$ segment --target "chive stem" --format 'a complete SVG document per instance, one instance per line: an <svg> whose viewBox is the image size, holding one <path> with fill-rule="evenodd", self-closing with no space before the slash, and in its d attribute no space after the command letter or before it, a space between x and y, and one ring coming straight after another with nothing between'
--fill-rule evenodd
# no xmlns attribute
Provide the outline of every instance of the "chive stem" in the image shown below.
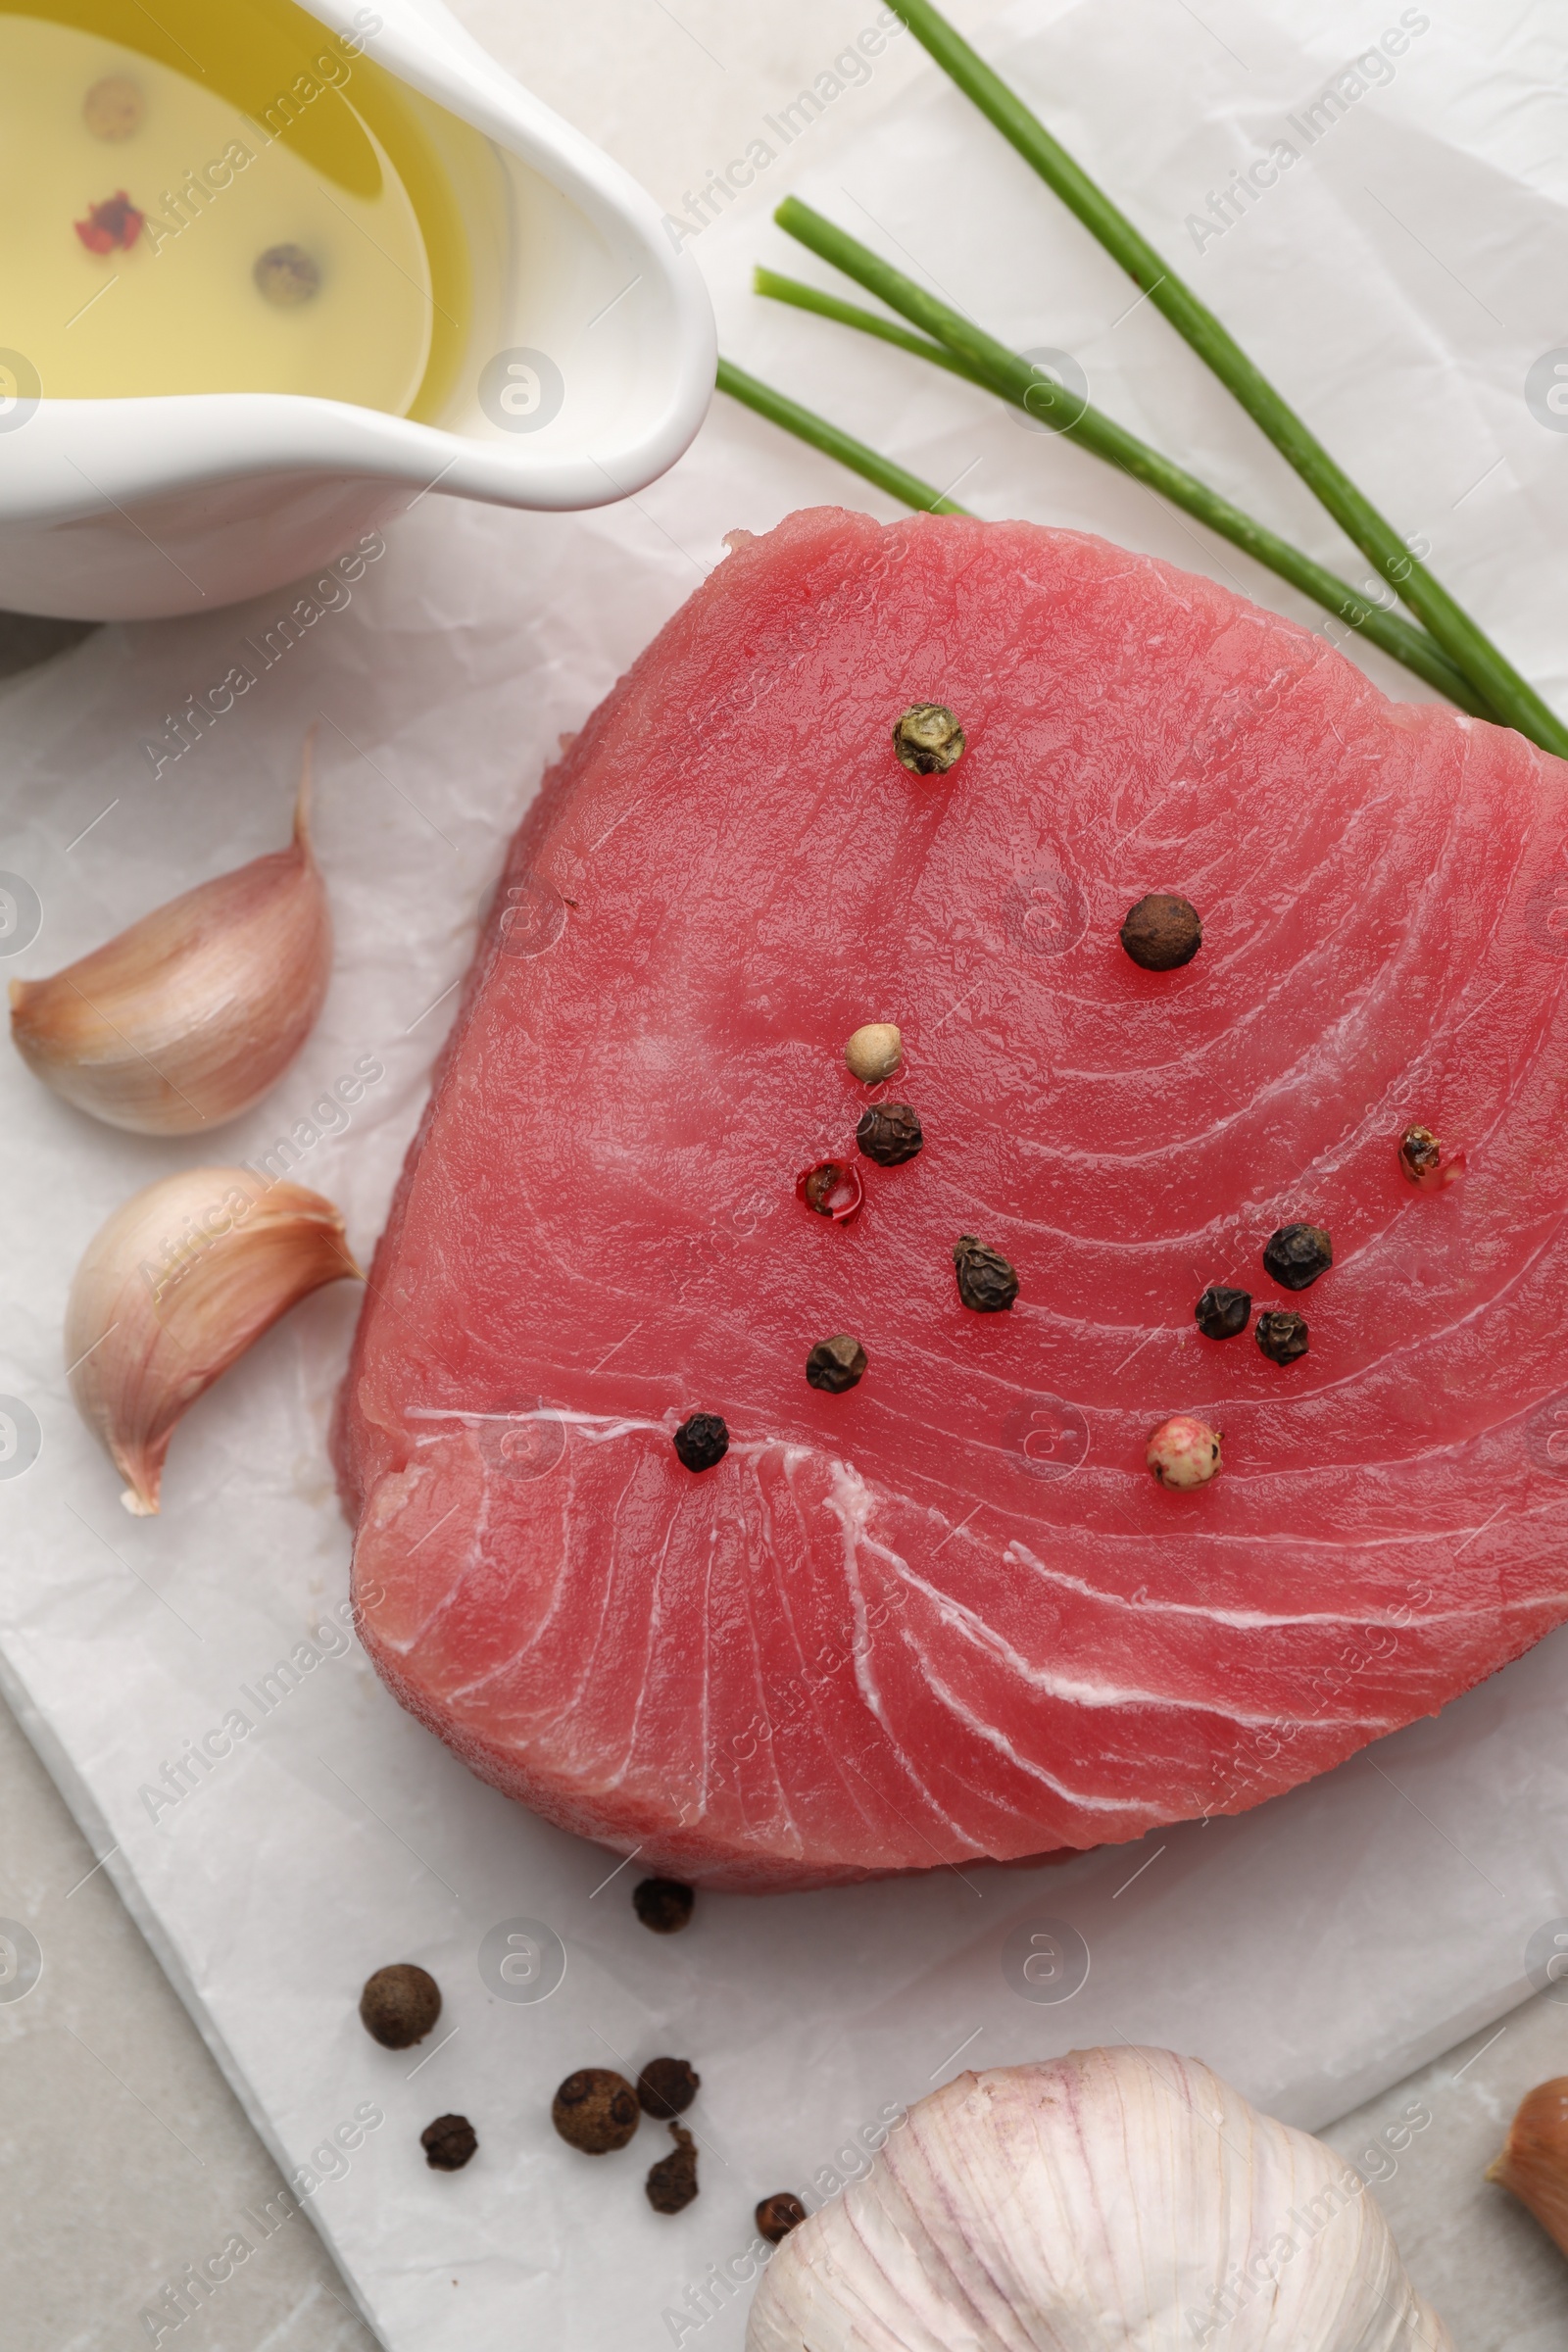
<svg viewBox="0 0 1568 2352"><path fill-rule="evenodd" d="M1038 372L1030 364L799 200L787 197L773 218L788 233L935 339L959 364L953 369L1076 440L1093 454L1143 483L1286 580L1474 715L1494 715L1470 682L1428 634L1370 602L1340 578L1066 388ZM903 338L884 321L865 328L922 356L930 356L919 335ZM875 317L843 303L826 314L858 327ZM817 309L817 301L791 294L796 307Z"/></svg>
<svg viewBox="0 0 1568 2352"><path fill-rule="evenodd" d="M755 293L856 328L988 389L996 389L976 367L940 344L858 305L853 304L798 279L758 265L753 273Z"/></svg>
<svg viewBox="0 0 1568 2352"><path fill-rule="evenodd" d="M1373 566L1392 586L1502 720L1557 756L1568 756L1568 728L1404 543L1202 302L1169 267L1153 247L929 0L894 0L895 10L927 52L1112 257L1246 410Z"/></svg>
<svg viewBox="0 0 1568 2352"><path fill-rule="evenodd" d="M805 407L788 398L720 357L717 368L717 388L811 447L832 458L909 508L938 514L966 515L970 511Z"/></svg>

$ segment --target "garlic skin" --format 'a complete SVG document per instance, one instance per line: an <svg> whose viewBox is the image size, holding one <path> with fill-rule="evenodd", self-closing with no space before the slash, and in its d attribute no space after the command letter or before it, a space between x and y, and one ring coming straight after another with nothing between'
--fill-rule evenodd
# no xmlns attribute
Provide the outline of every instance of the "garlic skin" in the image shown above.
<svg viewBox="0 0 1568 2352"><path fill-rule="evenodd" d="M342 1214L318 1194L286 1182L268 1183L248 1168L213 1167L182 1172L144 1188L112 1216L90 1244L73 1283L66 1318L66 1359L73 1398L128 1484L121 1501L135 1516L157 1513L165 1456L174 1428L185 1411L260 1336L311 1291L344 1277L363 1279L346 1244Z"/></svg>
<svg viewBox="0 0 1568 2352"><path fill-rule="evenodd" d="M331 969L332 938L326 893L309 837L310 750L308 745L290 846L198 886L151 912L104 946L46 980L11 983L12 1040L32 1071L66 1101L114 1126L152 1136L180 1135L222 1124L266 1094L300 1049L319 1014Z"/></svg>
<svg viewBox="0 0 1568 2352"><path fill-rule="evenodd" d="M1202 2064L1156 2049L1086 2050L1047 2063L964 2074L913 2106L861 2178L785 2237L759 2286L750 2315L746 2352L1453 2352L1450 2335L1409 2283L1381 2212L1357 2176L1317 2139L1256 2113Z"/></svg>
<svg viewBox="0 0 1568 2352"><path fill-rule="evenodd" d="M1544 2082L1525 2096L1513 2120L1503 2151L1487 2172L1486 2178L1515 2194L1565 2254L1568 2250L1568 2076Z"/></svg>

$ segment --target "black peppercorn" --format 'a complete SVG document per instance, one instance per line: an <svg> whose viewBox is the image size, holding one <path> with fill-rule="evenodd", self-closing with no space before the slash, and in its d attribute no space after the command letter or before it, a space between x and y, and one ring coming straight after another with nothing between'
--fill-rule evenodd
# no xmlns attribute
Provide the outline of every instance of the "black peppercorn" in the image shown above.
<svg viewBox="0 0 1568 2352"><path fill-rule="evenodd" d="M953 1255L961 1303L976 1312L994 1312L1010 1309L1019 1292L1019 1280L1015 1270L1006 1258L972 1236L964 1234L955 1246Z"/></svg>
<svg viewBox="0 0 1568 2352"><path fill-rule="evenodd" d="M909 1104L889 1102L868 1107L858 1123L856 1141L861 1153L881 1165L890 1167L902 1164L916 1155L923 1147L923 1132L919 1116Z"/></svg>
<svg viewBox="0 0 1568 2352"><path fill-rule="evenodd" d="M1246 1330L1250 1315L1251 1298L1246 1291L1225 1286L1209 1285L1196 1303L1195 1318L1201 1334L1212 1340L1225 1340L1239 1335Z"/></svg>
<svg viewBox="0 0 1568 2352"><path fill-rule="evenodd" d="M322 276L319 264L300 247L291 243L271 247L259 257L253 268L254 282L265 299L275 308L286 310L298 309L315 298L321 288Z"/></svg>
<svg viewBox="0 0 1568 2352"><path fill-rule="evenodd" d="M420 2133L420 2144L425 2150L428 2165L433 2169L449 2172L461 2170L470 2161L478 2146L477 2136L468 2119L462 2115L450 2114L438 2118Z"/></svg>
<svg viewBox="0 0 1568 2352"><path fill-rule="evenodd" d="M893 744L900 762L907 771L925 776L947 773L963 755L966 740L963 729L954 712L944 705L925 704L909 708L893 726Z"/></svg>
<svg viewBox="0 0 1568 2352"><path fill-rule="evenodd" d="M690 1471L698 1473L713 1468L724 1458L729 1446L729 1435L726 1424L720 1416L699 1411L687 1418L674 1433L672 1443L679 1460Z"/></svg>
<svg viewBox="0 0 1568 2352"><path fill-rule="evenodd" d="M1305 1318L1294 1310L1269 1310L1260 1315L1255 1334L1257 1347L1269 1360L1279 1365L1289 1365L1308 1352L1308 1327Z"/></svg>
<svg viewBox="0 0 1568 2352"><path fill-rule="evenodd" d="M1399 1160L1402 1171L1409 1180L1418 1184L1437 1173L1440 1167L1442 1147L1433 1132L1422 1125L1412 1125L1405 1130L1399 1146Z"/></svg>
<svg viewBox="0 0 1568 2352"><path fill-rule="evenodd" d="M617 2150L628 2143L638 2128L641 2112L636 2092L623 2077L613 2071L596 2067L578 2070L564 2079L554 2096L551 2119L559 2134L578 2150L595 2155Z"/></svg>
<svg viewBox="0 0 1568 2352"><path fill-rule="evenodd" d="M1183 966L1195 956L1201 944L1201 922L1195 908L1185 899L1165 894L1152 894L1139 901L1127 913L1120 931L1121 944L1131 959L1145 969L1163 972Z"/></svg>
<svg viewBox="0 0 1568 2352"><path fill-rule="evenodd" d="M792 2192L775 2192L760 2201L755 2210L755 2220L759 2233L768 2242L776 2245L807 2218L803 2201Z"/></svg>
<svg viewBox="0 0 1568 2352"><path fill-rule="evenodd" d="M653 2059L641 2072L637 2085L638 2097L645 2113L660 2120L667 2121L685 2112L692 2103L700 2086L701 2078L687 2060L667 2056Z"/></svg>
<svg viewBox="0 0 1568 2352"><path fill-rule="evenodd" d="M634 1909L641 1923L653 1932L666 1936L686 1929L693 1915L695 1896L692 1888L680 1883L662 1878L652 1878L639 1883L633 1890Z"/></svg>
<svg viewBox="0 0 1568 2352"><path fill-rule="evenodd" d="M651 2167L645 2185L648 2200L656 2212L671 2215L682 2210L698 2196L696 2145L691 2132L678 2123L670 2122L668 2129L676 2144L674 2150Z"/></svg>
<svg viewBox="0 0 1568 2352"><path fill-rule="evenodd" d="M443 1999L434 1978L415 1964L392 1964L373 1973L365 1984L358 2008L367 2031L387 2049L407 2049L421 2040L438 2021Z"/></svg>
<svg viewBox="0 0 1568 2352"><path fill-rule="evenodd" d="M868 1359L864 1348L852 1335L842 1334L818 1343L809 1350L806 1366L807 1381L815 1389L834 1395L842 1394L858 1384L867 1369Z"/></svg>
<svg viewBox="0 0 1568 2352"><path fill-rule="evenodd" d="M1296 1223L1277 1229L1264 1249L1262 1261L1266 1272L1278 1285L1294 1292L1310 1286L1333 1265L1333 1249L1328 1232L1306 1223Z"/></svg>

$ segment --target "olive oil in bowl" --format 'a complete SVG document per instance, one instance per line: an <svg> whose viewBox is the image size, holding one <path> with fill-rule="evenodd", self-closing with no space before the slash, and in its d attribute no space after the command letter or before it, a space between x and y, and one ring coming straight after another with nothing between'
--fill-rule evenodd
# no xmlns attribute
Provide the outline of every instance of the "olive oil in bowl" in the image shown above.
<svg viewBox="0 0 1568 2352"><path fill-rule="evenodd" d="M221 393L304 394L418 418L438 413L461 356L468 299L465 238L453 190L406 91L368 57L356 36L335 34L285 0L161 0L155 17L128 0L0 0L0 348L24 360L47 400Z"/></svg>
<svg viewBox="0 0 1568 2352"><path fill-rule="evenodd" d="M657 205L607 157L479 51L449 15L412 0L316 0L333 26L288 0L0 0L0 593L11 608L59 617L131 620L214 609L305 576L429 493L550 512L594 507L641 490L687 448L713 394L716 335L696 260L673 246Z"/></svg>

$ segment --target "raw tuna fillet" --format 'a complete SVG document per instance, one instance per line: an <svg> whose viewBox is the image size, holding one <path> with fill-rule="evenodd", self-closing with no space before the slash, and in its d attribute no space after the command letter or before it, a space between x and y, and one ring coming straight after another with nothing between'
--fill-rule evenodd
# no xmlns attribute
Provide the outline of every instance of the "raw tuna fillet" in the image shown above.
<svg viewBox="0 0 1568 2352"><path fill-rule="evenodd" d="M1387 698L1318 638L1202 579L1085 536L1014 524L812 511L735 550L622 680L554 770L520 833L376 1259L336 1436L366 1644L392 1691L479 1775L558 1823L690 1882L762 1890L1129 1838L1171 1819L1242 1810L1323 1770L1493 1672L1568 1615L1568 770L1509 731ZM856 1153L867 1091L845 1067L845 1040L868 1020L902 1028L905 1065L874 1097L915 1106L925 1149L896 1167ZM1211 1282L1307 1316L1310 1352L1290 1365L1198 1333L1193 1308ZM1179 970L1139 969L1118 941L1126 909L1150 891L1185 896L1203 918L1202 948ZM1181 1411L1223 1430L1223 1468L1193 1492L1166 1491L1144 1466L1152 1429ZM889 731L925 701L957 713L968 749L946 776L907 773ZM1261 1265L1273 1230L1299 1221L1328 1231L1334 1265L1308 1291L1280 1290ZM962 1304L952 1251L965 1234L1005 1254L1021 1286L1008 1312ZM828 1156L854 1166L864 1202L853 1219L812 1213L796 1179ZM808 1350L839 1333L860 1341L870 1369L840 1396L807 1384ZM723 1416L732 1443L714 1469L683 1467L671 1434L695 1410ZM1398 1139L1415 1122L1442 1139L1444 1168L1426 1190L1400 1172Z"/></svg>

